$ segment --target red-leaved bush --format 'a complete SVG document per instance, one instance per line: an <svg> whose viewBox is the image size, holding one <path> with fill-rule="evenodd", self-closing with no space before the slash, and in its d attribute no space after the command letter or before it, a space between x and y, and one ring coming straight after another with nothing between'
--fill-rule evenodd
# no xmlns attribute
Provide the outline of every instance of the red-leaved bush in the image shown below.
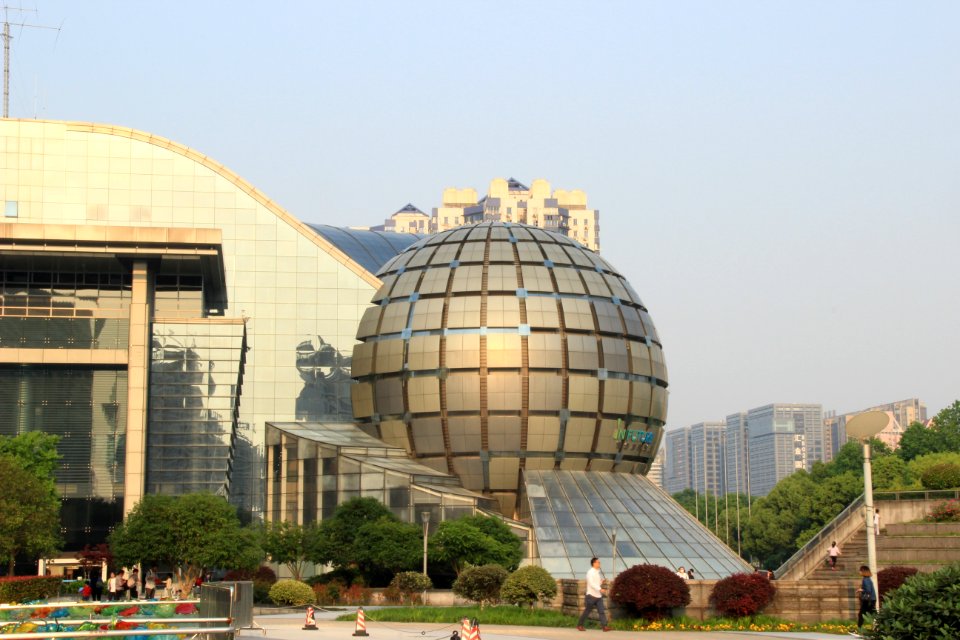
<svg viewBox="0 0 960 640"><path fill-rule="evenodd" d="M655 620L669 614L671 609L685 607L691 600L688 583L669 569L656 565L644 564L634 566L619 574L614 581L610 593L611 600L616 603L628 608L645 619Z"/></svg>
<svg viewBox="0 0 960 640"><path fill-rule="evenodd" d="M708 600L720 614L725 616L738 617L752 616L758 613L771 602L776 592L776 588L764 574L758 573L738 573L718 581L715 585Z"/></svg>
<svg viewBox="0 0 960 640"><path fill-rule="evenodd" d="M904 584L906 580L918 572L918 568L906 566L893 566L880 570L877 575L879 594L881 601L889 594Z"/></svg>

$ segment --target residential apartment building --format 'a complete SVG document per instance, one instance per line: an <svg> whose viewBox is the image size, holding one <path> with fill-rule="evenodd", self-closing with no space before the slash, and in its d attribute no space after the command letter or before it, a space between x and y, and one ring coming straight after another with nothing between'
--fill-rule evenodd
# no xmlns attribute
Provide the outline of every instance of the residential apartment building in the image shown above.
<svg viewBox="0 0 960 640"><path fill-rule="evenodd" d="M892 449L898 448L903 432L914 422L927 423L927 409L925 404L916 397L904 400L883 404L857 411L838 415L833 411L824 417L824 430L827 443L825 450L825 461L832 460L841 447L847 442L846 423L855 416L868 411L882 411L887 413L889 417L887 426L876 437Z"/></svg>
<svg viewBox="0 0 960 640"><path fill-rule="evenodd" d="M512 178L495 178L490 182L487 195L479 197L476 189L451 187L443 190L441 205L434 208L429 216L411 204L406 205L385 221L384 225L370 228L376 230L415 233L437 233L466 224L473 224L485 221L495 221L528 224L564 234L576 240L593 251L599 251L600 243L599 210L588 208L586 194L581 190L553 189L550 183L543 179L535 179L529 187Z"/></svg>

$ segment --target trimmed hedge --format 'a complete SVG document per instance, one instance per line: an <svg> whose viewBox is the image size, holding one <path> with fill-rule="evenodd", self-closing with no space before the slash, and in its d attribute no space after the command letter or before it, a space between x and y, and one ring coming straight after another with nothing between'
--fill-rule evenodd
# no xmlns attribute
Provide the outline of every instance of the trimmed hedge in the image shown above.
<svg viewBox="0 0 960 640"><path fill-rule="evenodd" d="M610 591L610 596L613 601L628 608L641 617L650 620L656 620L669 614L671 609L687 606L691 601L689 585L672 571L659 565L644 564L633 566L617 576Z"/></svg>
<svg viewBox="0 0 960 640"><path fill-rule="evenodd" d="M758 573L738 573L718 581L714 586L709 597L710 602L720 614L725 616L738 617L754 616L764 609L774 598L777 589L765 575Z"/></svg>
<svg viewBox="0 0 960 640"><path fill-rule="evenodd" d="M508 576L501 589L501 600L510 604L530 606L539 601L545 603L549 602L557 595L557 582L548 571L539 566L529 565L520 568Z"/></svg>
<svg viewBox="0 0 960 640"><path fill-rule="evenodd" d="M316 596L312 588L304 582L284 579L277 582L270 588L269 595L270 599L276 604L282 606L302 606L316 603Z"/></svg>
<svg viewBox="0 0 960 640"><path fill-rule="evenodd" d="M15 576L0 578L0 603L21 603L42 600L58 595L60 587L62 582L60 578L51 576Z"/></svg>

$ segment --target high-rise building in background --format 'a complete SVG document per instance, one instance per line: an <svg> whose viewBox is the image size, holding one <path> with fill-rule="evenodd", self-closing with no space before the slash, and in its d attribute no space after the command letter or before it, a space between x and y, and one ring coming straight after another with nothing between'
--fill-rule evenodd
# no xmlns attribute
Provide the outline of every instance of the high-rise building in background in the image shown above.
<svg viewBox="0 0 960 640"><path fill-rule="evenodd" d="M599 210L587 208L587 195L581 190L552 189L550 183L543 179L535 179L529 187L512 178L496 178L491 181L486 195L480 198L476 189L451 187L443 191L441 205L432 209L432 215L428 216L410 203L395 213L380 226L372 227L373 230L422 233L426 231L436 233L467 224L489 221L520 223L539 227L561 233L576 240L588 248L598 252L600 247Z"/></svg>
<svg viewBox="0 0 960 640"><path fill-rule="evenodd" d="M693 488L699 493L715 495L722 495L725 491L724 461L725 445L725 422L701 422L690 427L689 434L689 446L692 465L691 479Z"/></svg>
<svg viewBox="0 0 960 640"><path fill-rule="evenodd" d="M746 412L738 412L727 416L725 423L726 432L725 441L725 480L727 492L750 495L750 466L749 431Z"/></svg>
<svg viewBox="0 0 960 640"><path fill-rule="evenodd" d="M689 444L689 427L674 429L666 432L664 438L664 453L665 457L664 472L664 488L668 493L673 494L689 489L692 485L691 473L692 469Z"/></svg>
<svg viewBox="0 0 960 640"><path fill-rule="evenodd" d="M838 415L834 412L827 414L824 419L824 431L828 444L825 448L825 460L830 461L847 441L846 426L847 422L858 414L870 411L883 411L889 414L888 425L875 436L893 450L898 448L903 432L914 422L927 423L927 406L917 398L910 399L883 404L857 411Z"/></svg>
<svg viewBox="0 0 960 640"><path fill-rule="evenodd" d="M752 409L747 412L749 456L750 491L752 495L764 496L782 479L800 469L811 469L814 461L822 458L823 428L822 407L818 404L798 404L776 403ZM820 457L815 456L819 450Z"/></svg>
<svg viewBox="0 0 960 640"><path fill-rule="evenodd" d="M664 446L665 468L664 487L671 495L691 488L698 493L718 495L725 493L726 479L724 472L725 460L725 422L702 422L680 429L676 429L666 433Z"/></svg>

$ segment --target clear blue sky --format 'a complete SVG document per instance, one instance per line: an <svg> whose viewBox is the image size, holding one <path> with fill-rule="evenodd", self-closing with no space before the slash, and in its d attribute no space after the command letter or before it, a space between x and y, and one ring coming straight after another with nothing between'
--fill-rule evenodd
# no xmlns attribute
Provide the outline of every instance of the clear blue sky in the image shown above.
<svg viewBox="0 0 960 640"><path fill-rule="evenodd" d="M775 401L819 402L840 412L918 395L934 412L960 397L960 28L960 3L952 2L281 2L123 2L23 0L40 11L26 21L63 27L62 33L14 28L12 116L108 122L151 131L198 149L235 170L302 220L334 224L373 225L409 201L429 212L446 186L474 186L483 192L491 177L547 178L558 188L583 188L602 215L602 252L640 291L662 335L670 373L670 426L681 426Z"/></svg>

